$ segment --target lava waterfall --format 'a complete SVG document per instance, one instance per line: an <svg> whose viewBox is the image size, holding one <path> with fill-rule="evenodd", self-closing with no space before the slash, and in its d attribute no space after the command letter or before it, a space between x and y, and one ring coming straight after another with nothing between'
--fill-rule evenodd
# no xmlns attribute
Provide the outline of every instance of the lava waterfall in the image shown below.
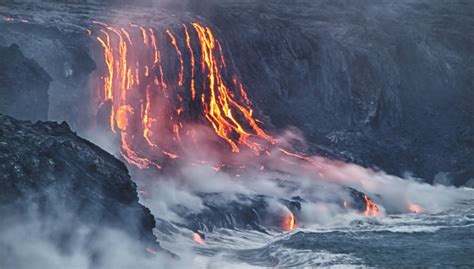
<svg viewBox="0 0 474 269"><path fill-rule="evenodd" d="M167 29L163 31L130 23L127 27L114 27L104 23L94 21L98 28L89 32L95 36L103 51L103 58L107 72L101 76L97 94L99 118L105 119L111 131L120 135L122 156L130 163L140 168L156 167L161 168L162 159L186 158L186 153L191 149L199 150L203 142L210 143L235 153L248 149L259 155L267 151L269 145L275 144L275 140L260 127L262 123L254 114L251 103L239 78L226 63L222 46L211 29L199 23L183 24L180 32Z"/></svg>

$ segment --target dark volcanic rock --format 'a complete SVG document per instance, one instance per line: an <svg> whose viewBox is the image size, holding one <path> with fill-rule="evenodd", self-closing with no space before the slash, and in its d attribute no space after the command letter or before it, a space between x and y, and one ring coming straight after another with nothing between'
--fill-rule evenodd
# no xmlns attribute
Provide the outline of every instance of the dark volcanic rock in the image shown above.
<svg viewBox="0 0 474 269"><path fill-rule="evenodd" d="M17 45L13 44L8 47L0 47L0 112L22 119L33 120L47 120L48 114L48 90L51 79L49 75L40 67L38 63L25 57Z"/></svg>
<svg viewBox="0 0 474 269"><path fill-rule="evenodd" d="M200 21L213 27L225 50L228 66L238 70L252 100L278 131L291 125L300 128L315 150L310 153L320 153L373 168L380 168L391 174L402 175L407 171L431 183L439 172L451 174L453 185L461 185L474 176L474 90L473 29L474 5L472 1L414 0L389 1L301 0L250 1L242 0L184 0L179 3L167 0L163 8L154 7L161 15L157 17L149 16L155 13L136 10L135 16L143 17L144 24L182 24L169 18L179 18L180 22ZM45 5L13 5L0 6L0 12L13 16L37 18L35 23L3 22L0 28L0 42L5 44L18 43L26 55L38 61L55 79L51 86L50 115L53 120L65 119L75 127L86 125L92 121L83 112L91 110L91 91L85 91L88 79L97 57L91 51L93 41L79 25L86 26L92 19L105 19L111 10L98 5L61 5L44 1ZM185 46L182 36L177 39L181 48ZM104 2L92 0L79 2L95 3ZM127 2L112 0L108 3ZM139 4L155 2L148 0ZM192 13L182 11L189 8Z"/></svg>
<svg viewBox="0 0 474 269"><path fill-rule="evenodd" d="M311 142L332 149L340 157L371 167L379 167L390 173L400 175L408 171L431 182L439 172L453 173L453 184L459 185L474 176L472 137L474 133L474 59L472 55L474 51L474 3L466 0L444 1L346 1L342 0L254 1L224 0L215 2L212 7L197 9L220 29L248 88L252 98L279 129L291 125L300 128Z"/></svg>
<svg viewBox="0 0 474 269"><path fill-rule="evenodd" d="M110 228L121 231L147 246L156 248L160 247L152 231L155 225L154 219L149 210L139 203L135 184L131 180L124 164L98 147L74 134L66 123L39 122L34 124L17 120L0 114L0 203L0 227L9 223L10 219L29 219L29 209L34 207L40 219L55 219L70 215L70 223L57 222L60 227L54 236L71 235L76 227L85 225L94 229ZM57 244L67 244L62 236Z"/></svg>
<svg viewBox="0 0 474 269"><path fill-rule="evenodd" d="M265 232L265 227L270 227L280 229L282 220L286 211L270 210L272 198L262 195L252 195L236 194L236 199L230 201L224 198L223 194L217 193L202 193L198 195L203 199L204 209L198 213L188 214L186 208L178 208L174 210L183 217L186 223L185 226L191 230L196 231L211 232L216 228L239 229L247 229ZM301 208L300 203L296 201L284 200L274 201L296 214Z"/></svg>
<svg viewBox="0 0 474 269"><path fill-rule="evenodd" d="M179 206L173 209L175 213L183 218L184 223L178 225L183 226L195 232L204 233L211 232L215 229L221 228L232 229L245 229L266 232L268 228L275 229L286 229L285 223L288 219L288 213L291 212L295 219L297 225L304 225L304 223L299 223L302 209L310 206L309 203L318 203L315 201L308 201L298 196L289 199L277 198L265 195L234 193L235 194L212 193L199 193L198 196L202 199L203 205L203 209L198 212L189 213L189 209L183 206ZM365 194L349 187L345 190L351 199L345 200L335 196L333 203L343 206L348 210L353 210L361 213L366 210L367 204L364 198ZM166 222L158 219L160 233L169 229ZM293 184L288 182L282 182L282 184Z"/></svg>

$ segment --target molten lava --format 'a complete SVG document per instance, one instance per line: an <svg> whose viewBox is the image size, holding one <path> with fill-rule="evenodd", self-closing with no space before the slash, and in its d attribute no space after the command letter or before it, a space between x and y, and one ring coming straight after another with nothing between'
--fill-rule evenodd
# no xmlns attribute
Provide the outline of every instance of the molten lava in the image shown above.
<svg viewBox="0 0 474 269"><path fill-rule="evenodd" d="M210 28L199 23L183 24L181 30L157 29L131 24L125 26L115 27L102 22L93 21L95 27L86 31L97 39L103 60L97 96L98 114L101 118L107 117L106 124L121 142L121 154L127 162L141 169L154 168L161 169L163 163L186 160L195 165L211 165L212 158L202 154L196 158L195 153L207 152L208 145L220 152L218 170L227 165L242 169L253 166L257 169L271 168L280 169L290 166L287 170L304 170L324 178L327 170L333 169L334 165L320 159L300 155L280 144L261 127L262 122L255 117L249 97L238 77L226 63L223 47ZM366 216L376 216L380 210L366 195ZM296 228L294 217L291 213L285 226L286 231ZM246 158L236 158L238 152Z"/></svg>
<svg viewBox="0 0 474 269"><path fill-rule="evenodd" d="M259 153L265 149L259 143L253 142L250 138L254 136L261 138L274 143L274 139L268 135L258 126L256 121L253 117L253 111L245 104L240 104L234 97L228 86L224 82L222 74L222 67L226 68L224 60L221 50L216 49L217 42L210 28L204 27L197 23L192 23L197 32L201 47L202 58L201 65L204 73L208 73L209 80L202 86L209 89L209 95L207 99L203 94L202 97L203 105L205 116L212 125L217 135L226 141L231 147L233 152L239 152L239 148L236 144L243 144ZM237 117L239 113L243 116L250 128L246 130ZM237 142L232 139L233 135L238 136ZM221 56L218 59L216 53ZM217 64L220 58L220 66Z"/></svg>
<svg viewBox="0 0 474 269"><path fill-rule="evenodd" d="M366 195L363 196L363 197L366 204L366 208L364 212L364 215L367 216L378 216L379 214L379 209L375 203Z"/></svg>
<svg viewBox="0 0 474 269"><path fill-rule="evenodd" d="M201 245L204 245L205 244L205 240L197 233L193 233L193 240L197 243Z"/></svg>
<svg viewBox="0 0 474 269"><path fill-rule="evenodd" d="M284 216L282 223L282 229L285 231L291 231L295 229L296 227L296 223L294 214L291 212L290 212Z"/></svg>
<svg viewBox="0 0 474 269"><path fill-rule="evenodd" d="M182 150L179 142L183 136L192 136L194 132L189 115L198 115L198 120L207 121L217 137L229 145L232 152L240 152L243 146L252 150L258 155L266 149L266 145L275 143L274 139L261 128L253 114L250 102L242 84L231 74L233 83L228 83L224 75L227 71L222 48L211 29L198 23L184 26L181 34L167 30L162 33L154 29L131 24L127 27L113 27L101 22L93 22L99 27L96 38L101 47L106 71L101 78L99 110L106 108L106 104L111 104L108 123L111 130L121 135L122 147L122 154L127 161L141 168L159 165L161 157L176 159ZM161 56L166 52L169 56L169 45L174 49L179 68L175 70L173 65L165 65ZM196 74L199 68L201 86L197 84ZM194 51L192 44L197 44L201 51ZM178 40L179 36L184 36L183 47ZM177 81L170 81L169 77L176 77ZM191 60L185 62L185 56Z"/></svg>
<svg viewBox="0 0 474 269"><path fill-rule="evenodd" d="M410 205L409 203L408 210L409 212L419 214L423 212L423 209L421 208L422 207L416 204L412 203Z"/></svg>

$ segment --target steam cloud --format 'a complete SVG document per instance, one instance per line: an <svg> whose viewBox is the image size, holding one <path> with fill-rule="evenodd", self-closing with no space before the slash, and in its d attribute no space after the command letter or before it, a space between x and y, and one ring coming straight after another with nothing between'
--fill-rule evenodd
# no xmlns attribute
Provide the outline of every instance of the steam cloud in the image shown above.
<svg viewBox="0 0 474 269"><path fill-rule="evenodd" d="M413 178L403 179L380 172L373 171L354 164L349 164L314 156L304 159L290 158L277 148L272 148L266 157L256 158L252 151L243 150L240 154L231 157L209 143L209 128L198 125L193 126L196 141L181 141L182 145L191 144L200 145L198 150L184 151L185 161L177 161L169 164L171 168L163 172L156 170L138 170L131 167L134 180L138 183L143 204L149 207L156 217L174 223L181 223L184 219L174 210L178 205L184 207L190 212L200 212L204 207L202 199L197 193L222 193L224 198L235 202L237 194L251 195L262 194L268 197L268 203L271 211L287 213L288 209L276 201L280 198L285 199L299 197L307 201L302 208L298 226L305 228L350 225L352 221L363 218L358 212L347 210L335 200L349 200L345 187L351 187L369 194L382 210L383 214L408 213L412 205L418 205L424 213L436 213L455 207L458 202L472 197L472 190L441 186L434 186L419 182ZM176 260L164 255L149 255L139 247L135 241L119 231L103 227L100 232L92 235L89 228L73 221L73 217L60 208L54 209L58 218L39 216L34 207L29 209L28 221L12 219L0 230L0 248L6 250L0 254L1 263L7 268L31 268L32 263L37 268L91 268L90 249L97 249L101 251L101 257L98 268L136 268L177 267L196 267L197 255L188 244L178 242L181 259ZM83 133L87 138L119 157L120 142L110 140L110 134L94 129ZM60 249L52 242L51 237L56 231L58 223L75 226L74 238L67 250ZM288 148L296 141L304 144L304 139L295 130L288 130L276 140L281 147ZM234 166L227 169L221 166L222 160L230 159L245 168ZM176 235L188 239L192 245L192 232ZM205 164L195 162L206 158ZM289 183L282 186L281 180ZM383 222L383 215L379 220ZM90 237L94 237L91 244Z"/></svg>

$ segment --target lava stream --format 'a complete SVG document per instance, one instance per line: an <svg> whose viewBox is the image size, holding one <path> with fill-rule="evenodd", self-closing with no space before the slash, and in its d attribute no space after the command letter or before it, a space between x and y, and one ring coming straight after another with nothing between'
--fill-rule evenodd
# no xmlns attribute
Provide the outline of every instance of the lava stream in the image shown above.
<svg viewBox="0 0 474 269"><path fill-rule="evenodd" d="M108 128L120 137L122 157L128 162L141 169L153 167L161 169L163 163L187 160L192 164L208 164L214 159L205 155L210 144L219 152L220 165L219 170L227 165L244 168L248 166L276 168L291 167L286 170L306 170L323 178L327 177L325 172L335 165L311 157L300 155L278 143L276 139L263 130L261 121L255 117L249 97L238 77L225 62L224 49L213 33L212 29L197 22L188 25L183 24L181 30L155 29L134 24L118 27L114 27L105 23L94 21L95 28L87 31L97 39L104 60L99 85L98 115L106 115ZM364 213L367 217L379 214L378 208L368 196L364 197L367 207ZM295 227L294 215L286 226L290 230ZM206 152L197 158L190 157L190 153ZM237 160L236 154L244 156ZM279 162L271 164L276 158ZM228 162L229 158L236 163Z"/></svg>
<svg viewBox="0 0 474 269"><path fill-rule="evenodd" d="M193 131L189 119L184 119L183 115L186 110L188 115L199 114L198 120L206 120L219 138L228 144L232 152L240 152L243 146L249 148L258 155L265 151L268 144L276 143L274 139L261 128L253 114L248 97L241 83L234 78L233 83L226 83L223 73L226 66L222 47L210 28L194 22L189 28L186 24L180 36L168 29L161 34L161 45L158 41L159 35L157 30L133 24L119 28L100 22L93 22L99 27L96 38L103 51L103 56L107 72L102 77L99 110L106 104L110 104L109 119L110 130L120 133L122 144L122 153L129 162L141 168L156 164L158 160L151 160L149 155L155 155L159 152L166 157L176 156L182 151L178 143L183 135L192 135ZM170 44L173 48L179 64L177 82L165 81L175 70L163 63L162 56ZM201 67L200 86L197 86L196 73L196 64ZM182 34L185 38L185 47L181 48L178 39ZM197 44L201 51L196 52L193 48L192 43ZM185 61L184 52L187 52L190 62ZM186 70L190 70L189 76L184 75ZM140 126L128 124L140 122ZM168 38L163 38L165 32ZM201 98L194 98L199 94Z"/></svg>

